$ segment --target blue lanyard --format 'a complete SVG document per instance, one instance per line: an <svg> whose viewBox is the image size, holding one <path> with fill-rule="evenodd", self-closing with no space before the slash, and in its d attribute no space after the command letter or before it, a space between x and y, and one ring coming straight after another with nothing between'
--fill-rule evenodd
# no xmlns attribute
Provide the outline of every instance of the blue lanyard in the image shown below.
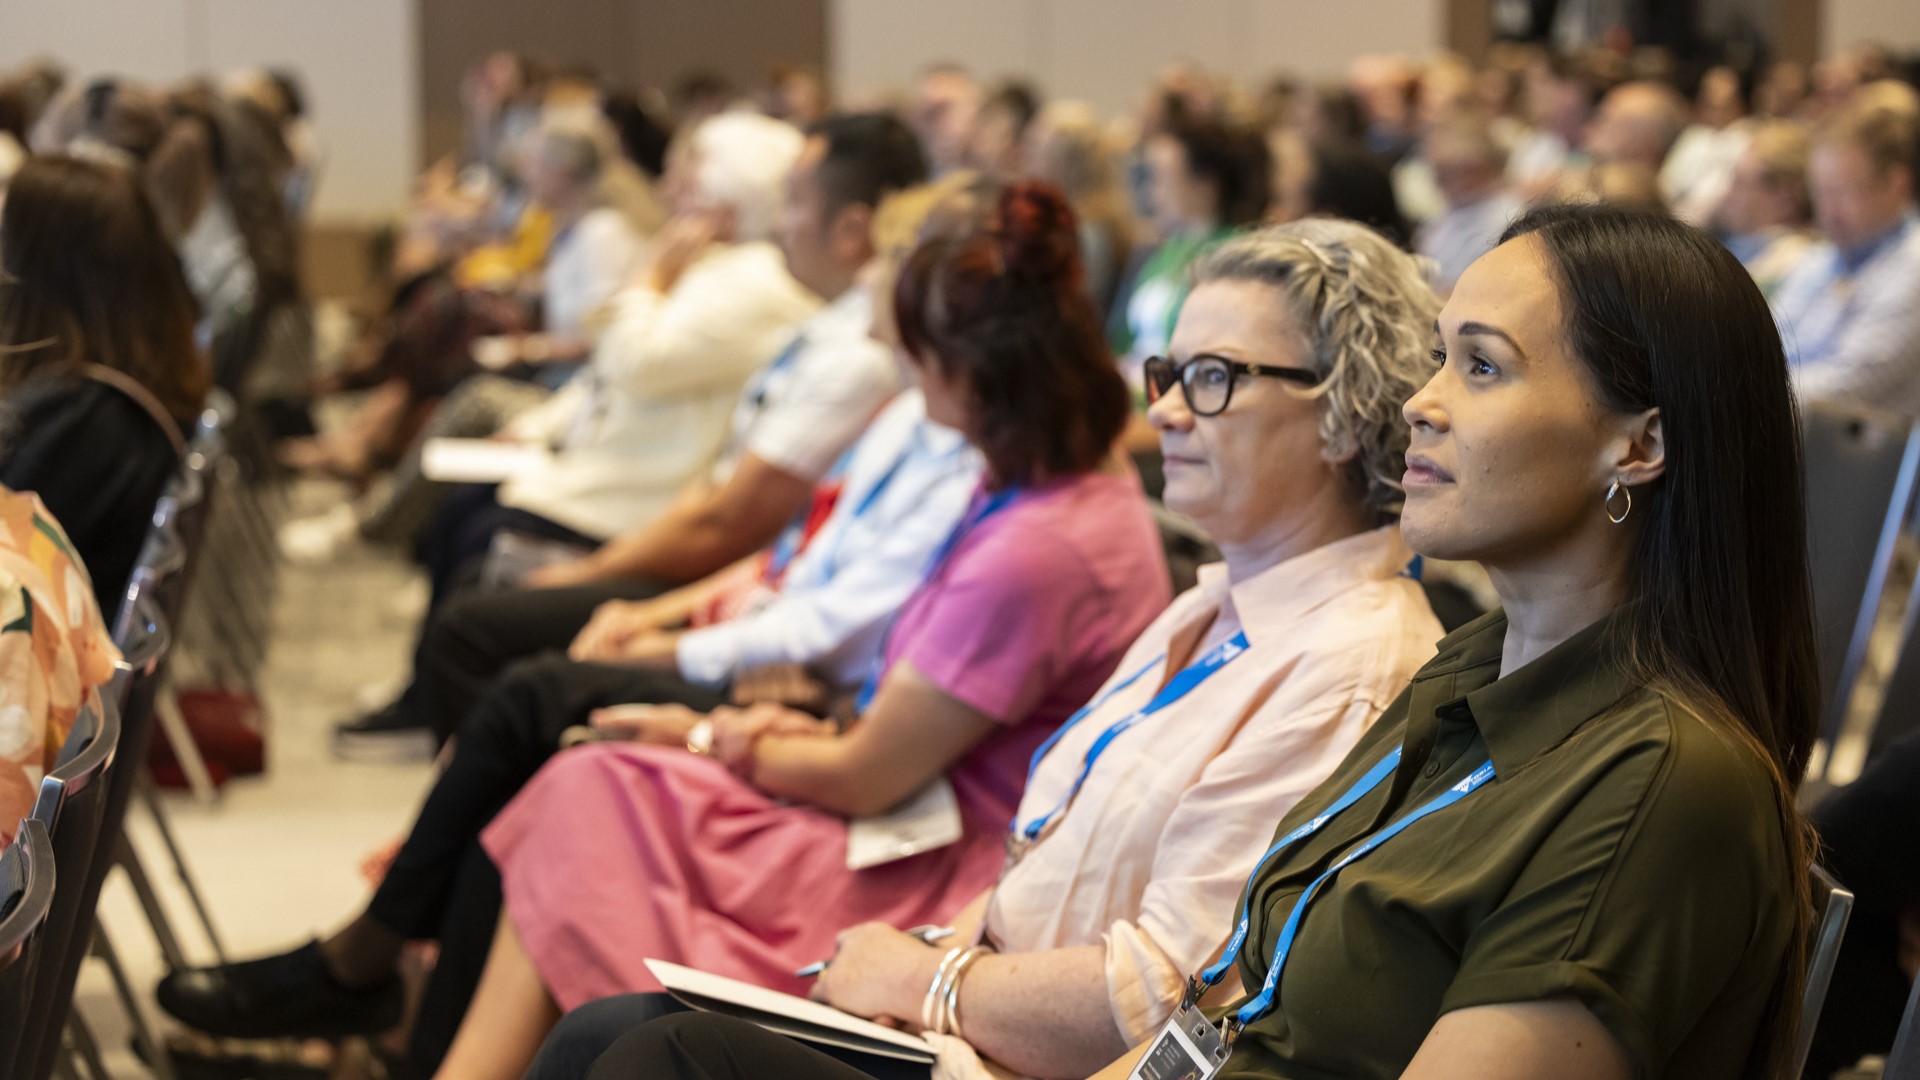
<svg viewBox="0 0 1920 1080"><path fill-rule="evenodd" d="M1012 505L1022 492L1015 486L996 491L976 508L964 516L935 552L923 574L920 589L915 592L915 597L929 586L963 539L974 529L991 517ZM865 713L877 693L886 668L886 653L892 639L893 627L891 622L882 640L879 658L875 661L876 669L863 685L855 700L855 716Z"/></svg>
<svg viewBox="0 0 1920 1080"><path fill-rule="evenodd" d="M1454 805L1495 777L1494 765L1489 760L1456 785L1378 832L1337 861L1308 885L1295 903L1281 931L1260 993L1238 1010L1228 1032L1228 1043L1240 1030L1272 1011L1279 981L1308 905L1323 885L1344 868L1372 853L1415 822ZM1200 985L1189 990L1194 999L1218 983L1238 959L1248 937L1252 914L1252 893L1262 870L1281 852L1321 830L1328 822L1363 798L1394 772L1401 760L1401 748L1396 747L1327 809L1277 840L1260 858L1243 893L1240 920L1222 958L1199 976Z"/></svg>
<svg viewBox="0 0 1920 1080"><path fill-rule="evenodd" d="M1248 649L1248 640L1244 630L1218 645L1176 675L1146 704L1117 721L1098 736L1086 752L1072 786L1053 809L1021 826L1015 824L1010 850L1016 855L1041 837L1045 829L1067 809L1087 779L1096 762L1117 737L1142 721L1178 701ZM1138 671L1110 688L1074 714L1041 745L1031 759L1028 774L1029 787L1042 760L1056 745L1065 734L1113 696L1157 668L1165 656L1164 652Z"/></svg>

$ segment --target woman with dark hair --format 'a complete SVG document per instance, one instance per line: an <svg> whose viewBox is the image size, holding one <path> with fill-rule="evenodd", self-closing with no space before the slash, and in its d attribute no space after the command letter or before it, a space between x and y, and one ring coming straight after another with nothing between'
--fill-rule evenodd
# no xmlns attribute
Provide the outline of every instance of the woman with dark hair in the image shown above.
<svg viewBox="0 0 1920 1080"><path fill-rule="evenodd" d="M1221 121L1189 117L1176 120L1148 139L1145 147L1152 221L1161 241L1133 270L1110 312L1108 338L1131 383L1140 385L1139 365L1145 358L1165 351L1187 289L1186 270L1193 261L1238 228L1259 222L1270 200L1271 164L1266 140L1255 130Z"/></svg>
<svg viewBox="0 0 1920 1080"><path fill-rule="evenodd" d="M183 434L201 409L210 373L194 342L195 304L175 256L134 173L115 166L63 158L32 158L11 183L0 230L0 486L37 493L64 527L91 572L95 591L110 616L137 559L152 509L178 463Z"/></svg>
<svg viewBox="0 0 1920 1080"><path fill-rule="evenodd" d="M1485 564L1506 606L1454 633L1328 780L1287 815L1244 891L1225 955L1197 976L1170 1026L1098 1076L1403 1077L1409 1080L1624 1080L1628 1077L1787 1080L1808 929L1807 838L1793 798L1812 743L1818 705L1796 416L1782 349L1763 298L1734 258L1705 234L1665 217L1613 208L1558 207L1531 212L1463 276L1437 323L1436 374L1403 410L1412 427L1401 528L1415 551ZM703 1017L652 1024L602 1060L594 1079L715 1076L714 1051L736 1060L771 1035L735 1021ZM856 1076L825 1065L788 1077Z"/></svg>
<svg viewBox="0 0 1920 1080"><path fill-rule="evenodd" d="M1073 216L1062 195L1043 185L1023 182L1006 188L985 227L926 241L905 261L892 296L903 364L922 389L929 419L961 432L986 460L985 477L965 515L887 631L884 652L844 727L780 705L715 710L695 726L664 724L672 744L600 745L565 752L546 765L485 831L484 843L500 873L507 908L474 1001L439 1076L518 1078L562 1008L618 992L659 988L643 959L681 960L764 985L801 989L793 970L831 951L837 928L876 918L903 926L947 918L994 880L1029 758L1050 732L1107 679L1127 647L1170 599L1161 551L1135 474L1112 450L1129 408L1082 287ZM881 814L925 792L953 807L954 843L899 860L850 871L848 819ZM651 707L663 720L697 717L684 705Z"/></svg>

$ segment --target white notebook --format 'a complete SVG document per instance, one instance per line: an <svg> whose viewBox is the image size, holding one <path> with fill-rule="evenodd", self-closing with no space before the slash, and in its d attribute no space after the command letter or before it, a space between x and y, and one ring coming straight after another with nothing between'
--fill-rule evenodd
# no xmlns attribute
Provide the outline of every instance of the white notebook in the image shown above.
<svg viewBox="0 0 1920 1080"><path fill-rule="evenodd" d="M903 1060L931 1064L938 1057L928 1042L916 1036L895 1030L817 1002L656 959L646 959L644 963L672 997L692 1008L736 1017L793 1038Z"/></svg>
<svg viewBox="0 0 1920 1080"><path fill-rule="evenodd" d="M492 439L463 439L438 437L427 440L422 449L421 468L427 479L440 482L459 483L498 483L544 466L550 456L545 447Z"/></svg>

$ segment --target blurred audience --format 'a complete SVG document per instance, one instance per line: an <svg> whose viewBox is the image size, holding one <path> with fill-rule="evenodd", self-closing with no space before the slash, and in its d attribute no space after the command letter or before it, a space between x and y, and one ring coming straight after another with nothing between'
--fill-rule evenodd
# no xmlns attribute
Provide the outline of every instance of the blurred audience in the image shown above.
<svg viewBox="0 0 1920 1080"><path fill-rule="evenodd" d="M1446 212L1421 227L1416 239L1415 250L1433 261L1431 273L1436 289L1448 293L1469 264L1493 247L1508 224L1524 210L1525 202L1506 184L1506 154L1497 141L1491 124L1478 115L1460 114L1438 124L1425 137L1422 153L1431 166L1436 183L1446 202Z"/></svg>

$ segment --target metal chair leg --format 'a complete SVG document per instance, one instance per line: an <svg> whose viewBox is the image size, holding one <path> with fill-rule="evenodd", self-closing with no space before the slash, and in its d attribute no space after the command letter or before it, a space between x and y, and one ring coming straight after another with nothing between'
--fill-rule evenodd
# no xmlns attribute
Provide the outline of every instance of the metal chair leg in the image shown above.
<svg viewBox="0 0 1920 1080"><path fill-rule="evenodd" d="M123 833L114 853L114 860L125 872L151 929L169 970L178 970L186 967L186 959L176 933L139 856L130 839Z"/></svg>
<svg viewBox="0 0 1920 1080"><path fill-rule="evenodd" d="M135 789L157 831L175 870L178 879L194 909L219 964L228 964L228 957L208 906L189 869L182 850L175 836L151 775L143 766L135 779Z"/></svg>
<svg viewBox="0 0 1920 1080"><path fill-rule="evenodd" d="M156 696L154 708L162 731L181 768L196 799L204 803L214 803L218 796L203 758L193 740L190 729L180 709L170 682L161 686Z"/></svg>
<svg viewBox="0 0 1920 1080"><path fill-rule="evenodd" d="M107 966L118 996L132 1026L136 1047L148 1063L151 1070L162 1080L175 1080L171 1062L164 1047L154 1036L141 1010L139 1002L124 968L103 927L96 926L91 949Z"/></svg>
<svg viewBox="0 0 1920 1080"><path fill-rule="evenodd" d="M84 1064L91 1080L111 1080L111 1075L106 1068L96 1040L84 1019L76 1010L69 1014L65 1035L68 1046L58 1057L55 1068L66 1077L78 1080L78 1072L74 1064L75 1059Z"/></svg>

